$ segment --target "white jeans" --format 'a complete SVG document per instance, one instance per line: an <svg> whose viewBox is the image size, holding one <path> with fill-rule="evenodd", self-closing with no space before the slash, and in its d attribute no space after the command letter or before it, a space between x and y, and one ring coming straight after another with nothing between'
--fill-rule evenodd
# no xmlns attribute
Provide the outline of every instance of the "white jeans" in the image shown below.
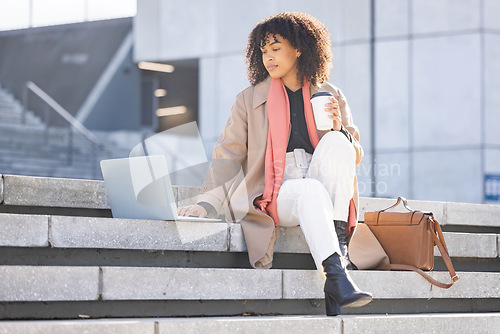
<svg viewBox="0 0 500 334"><path fill-rule="evenodd" d="M338 239L335 231L334 220L348 221L349 204L354 192L355 162L356 154L352 145L343 133L335 130L324 135L312 155L307 153L302 149L287 153L284 179L278 194L277 208L280 226L287 227L300 225L318 270L322 270L322 261L334 253L340 254Z"/></svg>

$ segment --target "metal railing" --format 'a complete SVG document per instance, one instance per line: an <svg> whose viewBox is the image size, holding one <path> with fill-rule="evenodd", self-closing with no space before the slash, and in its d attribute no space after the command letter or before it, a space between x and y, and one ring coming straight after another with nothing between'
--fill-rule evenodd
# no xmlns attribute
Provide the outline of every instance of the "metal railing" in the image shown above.
<svg viewBox="0 0 500 334"><path fill-rule="evenodd" d="M92 176L95 180L97 176L97 155L99 150L102 145L96 136L93 134L81 123L59 104L50 96L34 83L30 81L24 85L23 94L23 101L22 124L26 124L26 113L28 109L28 92L32 92L45 102L48 107L55 111L65 120L71 125L68 128L68 141L67 162L68 166L71 166L73 162L74 148L73 133L72 128L74 128L83 135L83 137L92 143ZM46 109L44 124L45 124L46 140L48 142L48 135L50 119L51 114L50 109Z"/></svg>

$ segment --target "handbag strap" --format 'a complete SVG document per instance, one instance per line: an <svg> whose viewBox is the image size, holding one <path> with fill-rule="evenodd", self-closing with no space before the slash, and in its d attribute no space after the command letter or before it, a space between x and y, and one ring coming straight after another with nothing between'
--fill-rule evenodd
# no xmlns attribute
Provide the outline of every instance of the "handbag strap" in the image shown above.
<svg viewBox="0 0 500 334"><path fill-rule="evenodd" d="M438 248L450 274L451 279L451 283L444 283L440 282L433 278L422 270L414 266L401 264L386 264L378 267L377 269L390 270L397 270L414 271L418 273L426 279L432 284L441 288L448 289L458 280L458 276L455 271L452 264L444 238L441 228L439 224L434 218L432 213L429 213L429 227L431 231L431 234L435 244Z"/></svg>
<svg viewBox="0 0 500 334"><path fill-rule="evenodd" d="M444 237L440 226L438 222L434 218L432 212L429 216L429 221L433 239L439 250L447 268L449 272L452 282L450 286L454 284L458 280L458 276L455 271L451 261Z"/></svg>
<svg viewBox="0 0 500 334"><path fill-rule="evenodd" d="M402 197L398 197L397 202L391 206L387 208L381 210L378 212L384 212L393 208L400 204L399 203L403 202L403 206L409 211L414 211L408 205L406 198Z"/></svg>

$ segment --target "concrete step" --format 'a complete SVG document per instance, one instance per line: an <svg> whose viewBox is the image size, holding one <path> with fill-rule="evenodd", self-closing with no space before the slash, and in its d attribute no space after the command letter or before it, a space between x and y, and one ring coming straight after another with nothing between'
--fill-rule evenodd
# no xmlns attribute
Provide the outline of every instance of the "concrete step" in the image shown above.
<svg viewBox="0 0 500 334"><path fill-rule="evenodd" d="M68 145L69 141L67 131L66 133L62 132L58 133L50 132L47 134L43 128L39 128L34 131L30 130L10 130L0 129L0 135L1 133L0 142L21 144L27 147L32 147L35 149L43 145L50 144L54 146L61 146ZM92 147L92 142L79 134L75 133L72 140L74 147Z"/></svg>
<svg viewBox="0 0 500 334"><path fill-rule="evenodd" d="M0 93L0 101L3 103L19 103L18 101L14 99L12 95Z"/></svg>
<svg viewBox="0 0 500 334"><path fill-rule="evenodd" d="M56 146L48 144L37 147L27 147L17 144L12 144L0 143L0 161L7 163L24 163L39 162L42 164L45 162L51 163L53 160L58 161L65 162L70 152L71 152L74 161L80 163L88 163L95 154L99 157L106 157L110 155L110 151L105 151L98 147L94 148L81 148L75 147L70 150L66 144Z"/></svg>
<svg viewBox="0 0 500 334"><path fill-rule="evenodd" d="M22 115L24 111L24 107L20 104L15 102L9 101L2 101L0 98L0 119L5 116L6 118L10 115L16 115L20 116ZM26 120L31 119L39 121L41 121L40 117L34 114L34 112L28 109L25 113Z"/></svg>
<svg viewBox="0 0 500 334"><path fill-rule="evenodd" d="M90 155L74 155L70 165L68 163L67 156L62 154L56 158L26 157L2 157L0 160L0 166L6 166L13 170L24 171L23 175L29 176L29 171L36 172L40 170L63 170L65 169L79 171L89 169L93 164L93 157ZM97 158L94 166L98 167L99 160Z"/></svg>
<svg viewBox="0 0 500 334"><path fill-rule="evenodd" d="M2 106L0 103L0 122L4 123L2 122L5 120L10 119L15 120L20 123L21 123L22 119L22 108L7 106ZM30 112L25 114L25 120L28 122L38 123L42 123L41 122L40 118L34 115Z"/></svg>
<svg viewBox="0 0 500 334"><path fill-rule="evenodd" d="M10 112L19 114L22 112L23 108L21 104L14 102L16 101L11 101L0 98L0 112L5 111L10 111Z"/></svg>
<svg viewBox="0 0 500 334"><path fill-rule="evenodd" d="M11 96L7 95L0 95L0 123L3 123L4 120L9 118L17 119L20 124L22 115L24 108L22 104ZM28 110L25 114L26 123L41 124L43 123L41 119L30 110Z"/></svg>
<svg viewBox="0 0 500 334"><path fill-rule="evenodd" d="M38 152L33 153L13 152L6 151L0 148L0 169L3 173L30 176L50 177L61 178L94 179L102 180L102 175L100 170L99 163L102 159L121 158L128 155L128 152L121 152L117 150L113 152L107 151L99 151L97 157L93 158L93 153L83 153L73 152L73 156L70 165L68 165L68 153L64 147L64 150L52 151L53 148L47 148Z"/></svg>
<svg viewBox="0 0 500 334"><path fill-rule="evenodd" d="M50 137L51 136L64 138L67 138L69 132L68 127L50 127L47 129L44 125L43 127L37 126L33 126L20 124L4 125L0 122L0 133L11 135L15 135L19 133L25 133L31 135L44 135L47 131ZM81 139L84 140L86 139L78 131L73 129L73 135L75 140Z"/></svg>
<svg viewBox="0 0 500 334"><path fill-rule="evenodd" d="M16 135L16 133L23 132L21 133L30 132L37 132L44 131L45 127L44 125L34 124L10 124L6 125L1 122L0 123L0 134L1 134L0 138L7 137L14 135Z"/></svg>
<svg viewBox="0 0 500 334"><path fill-rule="evenodd" d="M5 126L16 125L21 124L21 118L17 116L13 116L15 117L0 117L0 123ZM25 123L27 125L33 125L37 126L37 125L41 126L43 123L40 121L36 119L30 118L26 118Z"/></svg>
<svg viewBox="0 0 500 334"><path fill-rule="evenodd" d="M49 164L53 166L56 162L63 163L67 161L68 154L67 149L63 150L59 149L59 150L52 148L46 148L37 152L26 152L22 149L16 150L8 150L4 148L0 145L0 164L25 163L29 164L32 163L38 164L39 161L42 165L45 162L51 163ZM85 155L85 159L79 158L83 162L88 162L89 157ZM73 157L76 161L81 155L79 154Z"/></svg>
<svg viewBox="0 0 500 334"><path fill-rule="evenodd" d="M7 109L11 108L18 112L20 112L23 108L22 104L17 101L10 98L8 98L0 97L0 107Z"/></svg>
<svg viewBox="0 0 500 334"><path fill-rule="evenodd" d="M70 167L66 167L68 159L67 154L67 131L51 132L47 142L43 131L38 130L23 134L17 131L15 136L0 136L0 171L5 173L25 175L59 177L62 178L75 178L102 179L98 163L100 160L128 156L130 149L117 148L115 144L103 142L98 151L98 156L95 160L95 168L88 165L92 163L95 148L88 140L75 133L73 144L73 159Z"/></svg>
<svg viewBox="0 0 500 334"><path fill-rule="evenodd" d="M69 149L66 143L54 144L49 143L40 145L24 145L17 143L4 143L0 142L0 162L9 163L25 163L29 164L33 163L38 164L38 162L42 165L46 162L50 165L54 165L58 160L62 163L66 162L68 157ZM75 146L72 148L73 162L87 164L93 159L93 155L97 153L97 160L106 159L112 157L128 157L129 153L128 150L123 150L107 148L102 146L98 147L81 147Z"/></svg>
<svg viewBox="0 0 500 334"><path fill-rule="evenodd" d="M0 150L5 153L11 156L21 153L29 156L37 154L41 156L49 155L54 152L61 151L67 152L70 147L68 142L65 140L57 140L54 138L47 139L43 137L35 138L19 138L11 137L0 140ZM73 143L72 148L73 152L84 154L92 153L95 149L92 143L88 142L89 143Z"/></svg>
<svg viewBox="0 0 500 334"><path fill-rule="evenodd" d="M83 164L69 165L64 162L57 163L55 160L52 164L47 163L42 165L35 162L29 163L0 163L0 168L6 172L14 172L21 175L38 175L43 178L47 175L66 175L60 178L68 178L68 175L75 175L75 178L81 178L81 174L92 174L91 172L94 168L96 171L96 177L101 175L97 164L94 166L88 163Z"/></svg>
<svg viewBox="0 0 500 334"><path fill-rule="evenodd" d="M88 217L13 214L0 213L0 230L4 231L0 238L0 247L47 247L56 248L144 250L163 251L247 252L241 224L221 222L186 222ZM444 232L444 235L451 258L493 259L499 261L500 234ZM275 246L275 252L280 253L309 254L310 252L300 227L280 227L280 233ZM435 256L440 257L439 251L435 247Z"/></svg>
<svg viewBox="0 0 500 334"><path fill-rule="evenodd" d="M215 303L239 301L254 302L266 302L273 305L276 314L324 314L324 278L315 270L286 270L276 269L266 270L223 268L173 268L78 266L0 266L0 300L6 315L27 302L36 311L38 303L74 303L89 302L89 306L110 303L124 306L134 301L149 302L171 301L188 305L207 303L212 315L237 315L239 310L213 309ZM500 273L470 272L458 272L460 279L451 289L441 289L434 287L417 273L410 272L360 271L352 271L351 276L361 290L373 293L374 302L362 308L345 308L342 313L392 313L400 307L400 313L409 311L411 303L423 303L432 307L434 303L440 305L439 312L453 312L460 308L466 312L472 312L479 302L481 311L500 312ZM170 316L187 315L206 315L204 310L180 309L168 311ZM449 274L445 272L432 272L431 276L442 281L449 281ZM295 310L287 309L297 301L304 302ZM137 310L136 316L144 315ZM110 317L115 315L110 310Z"/></svg>
<svg viewBox="0 0 500 334"><path fill-rule="evenodd" d="M73 145L72 149L74 154L72 166L66 167L68 144L68 129L52 127L47 129L31 111L26 112L27 124L21 124L22 106L8 94L3 94L0 89L0 173L65 178L92 179L103 180L97 162L95 167L89 166L96 147L87 139L74 130L72 141ZM140 142L140 133L124 132L108 132L96 131L95 135L99 138L100 143L97 161L104 159L125 157L129 155L130 148L123 148L116 140L129 142L132 137Z"/></svg>
<svg viewBox="0 0 500 334"><path fill-rule="evenodd" d="M68 175L74 175L77 180L81 174L91 174L92 169L98 169L98 166L85 165L79 166L74 166L63 164L63 163L51 166L29 165L22 164L22 165L0 163L0 168L6 172L10 171L22 175L26 175L33 176L39 175L39 177L44 177L47 175L59 174ZM98 172L96 176L101 176L100 172ZM67 176L60 178L68 178Z"/></svg>
<svg viewBox="0 0 500 334"><path fill-rule="evenodd" d="M15 99L13 95L9 91L5 89L0 87L0 96L2 96L2 98L10 99L14 100Z"/></svg>
<svg viewBox="0 0 500 334"><path fill-rule="evenodd" d="M3 164L23 169L24 168L36 167L40 168L47 167L57 168L59 167L63 168L67 166L68 159L68 155L67 151L51 152L46 155L40 154L33 155L29 154L22 154L22 152L17 152L7 156L0 156L0 164L5 165ZM78 165L88 167L89 165L94 163L92 154L89 153L73 152L72 157L72 163L78 170ZM96 156L96 164L99 162Z"/></svg>
<svg viewBox="0 0 500 334"><path fill-rule="evenodd" d="M83 208L90 209L109 209L104 182L93 180L79 180L73 179L68 182L68 179L43 177L36 177L13 175L2 175L3 182L0 182L0 201L3 205L12 206L47 207Z"/></svg>
<svg viewBox="0 0 500 334"><path fill-rule="evenodd" d="M2 175L4 206L15 206L24 205L35 207L56 207L102 209L109 209L103 180L77 180L9 175ZM495 231L500 227L500 205L495 205L409 200L410 207L416 210L432 211L439 222L444 227L448 226L479 227L489 228ZM380 210L395 203L395 199L388 199L360 197L359 218L363 222L364 212ZM186 205L194 203L200 188L192 187L174 187L174 194L178 201L178 205ZM92 195L89 199L88 190L92 189Z"/></svg>
<svg viewBox="0 0 500 334"><path fill-rule="evenodd" d="M36 147L28 148L15 144L6 144L0 142L0 161L12 162L18 161L22 161L22 159L29 159L29 161L37 161L48 160L46 161L58 160L65 161L68 154L68 148L65 144L57 146L47 145L39 146L37 150ZM124 158L129 156L129 150L124 150L114 149L99 147L96 152L99 160L114 157ZM86 148L82 149L78 148L73 148L73 155L74 161L81 162L88 162L94 154L94 148Z"/></svg>
<svg viewBox="0 0 500 334"><path fill-rule="evenodd" d="M25 165L50 166L54 166L60 164L66 164L69 153L67 147L62 147L58 149L51 147L47 147L38 151L28 151L21 148L17 150L12 148L12 150L6 149L0 145L0 164L12 165L16 164L21 166ZM73 164L90 164L94 158L94 151L87 151L73 150L71 154ZM96 159L100 158L102 152L96 151Z"/></svg>
<svg viewBox="0 0 500 334"><path fill-rule="evenodd" d="M19 105L19 102L13 98L13 96L9 94L6 94L0 93L0 101L3 103L18 103Z"/></svg>
<svg viewBox="0 0 500 334"><path fill-rule="evenodd" d="M45 137L40 137L35 141L33 137L32 139L25 138L21 140L17 140L16 138L5 138L0 141L0 153L5 156L9 157L24 156L36 156L42 158L50 158L53 153L66 153L70 148L69 143L65 140L57 140L50 137L47 141ZM77 141L73 143L71 150L76 154L86 155L91 154L96 150L98 154L103 154L107 156L111 153L115 154L119 153L123 156L128 156L129 150L115 149L111 146L106 147L107 143L102 143L96 147L90 141Z"/></svg>
<svg viewBox="0 0 500 334"><path fill-rule="evenodd" d="M494 313L436 314L428 313L427 314L379 315L343 315L335 317L317 316L270 316L264 317L250 316L228 317L193 318L100 319L48 321L5 321L0 323L0 332L5 333L18 334L25 333L40 334L44 333L63 334L83 333L92 334L110 333L137 334L191 333L195 334L216 333L223 334L246 333L278 334L301 333L346 334L372 333L410 334L426 334L430 333L453 334L458 332L467 333L496 333L500 325L500 313Z"/></svg>
<svg viewBox="0 0 500 334"><path fill-rule="evenodd" d="M68 163L76 169L82 166L86 168L91 164L98 166L101 156L98 154L95 158L93 153L81 152L72 152L71 159L70 161L68 153L66 149L49 152L48 148L45 152L31 153L21 151L10 152L0 149L0 166L10 166L28 170L33 167L37 168L42 168L47 167L51 168L58 167L67 167Z"/></svg>
<svg viewBox="0 0 500 334"><path fill-rule="evenodd" d="M40 160L47 160L67 155L69 148L67 143L51 144L40 143L36 146L32 145L28 146L22 145L18 143L14 144L0 143L0 151L1 157L5 160L12 160L25 158L29 158L31 159L36 158ZM95 149L86 147L79 147L75 146L71 149L75 157L92 155ZM98 149L96 153L100 153Z"/></svg>
<svg viewBox="0 0 500 334"><path fill-rule="evenodd" d="M40 166L35 163L31 165L23 164L19 165L15 164L0 164L0 170L7 173L20 175L40 177L47 177L47 176L60 178L71 179L103 179L98 164L94 167L90 166L71 166L61 167L60 165L54 166ZM94 168L96 172L92 172Z"/></svg>
<svg viewBox="0 0 500 334"><path fill-rule="evenodd" d="M20 120L22 119L23 110L24 110L22 106L20 105L16 105L1 103L0 101L0 120L11 117L12 118L16 118ZM32 111L27 111L25 114L26 121L30 120L38 122L42 122L41 121L40 117L36 116Z"/></svg>

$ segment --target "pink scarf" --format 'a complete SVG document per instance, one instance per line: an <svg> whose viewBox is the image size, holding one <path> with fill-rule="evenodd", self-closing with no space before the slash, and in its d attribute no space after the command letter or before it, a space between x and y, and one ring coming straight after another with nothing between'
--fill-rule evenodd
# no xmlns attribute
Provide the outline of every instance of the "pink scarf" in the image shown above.
<svg viewBox="0 0 500 334"><path fill-rule="evenodd" d="M288 144L288 140L290 119L290 111L288 95L281 79L272 79L267 99L267 107L269 127L265 159L265 186L263 194L254 200L254 205L262 211L271 216L275 223L275 226L279 225L279 220L277 212L277 199L284 175L286 155L286 149ZM315 149L319 141L319 139L310 100L310 82L305 79L302 90L304 105L304 111L309 137L312 145ZM356 222L356 217L354 203L351 199L349 210L349 218L347 234L354 229Z"/></svg>

